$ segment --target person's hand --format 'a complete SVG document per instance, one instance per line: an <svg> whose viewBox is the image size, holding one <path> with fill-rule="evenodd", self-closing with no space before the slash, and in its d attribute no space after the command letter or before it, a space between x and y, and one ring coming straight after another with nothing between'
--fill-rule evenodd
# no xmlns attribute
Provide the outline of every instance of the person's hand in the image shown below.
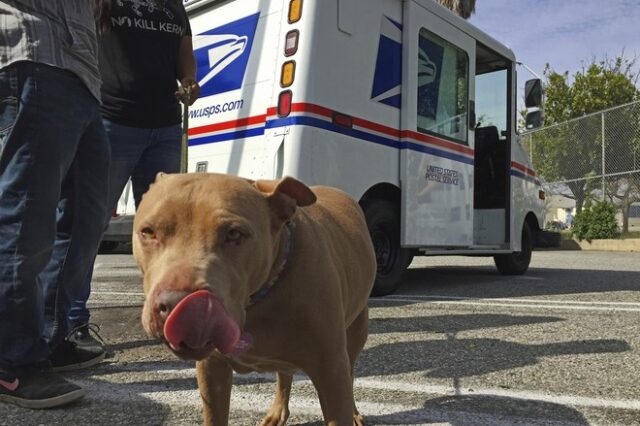
<svg viewBox="0 0 640 426"><path fill-rule="evenodd" d="M191 105L197 100L200 94L200 87L193 77L186 77L181 81L181 85L175 93L176 98L180 101L186 104Z"/></svg>

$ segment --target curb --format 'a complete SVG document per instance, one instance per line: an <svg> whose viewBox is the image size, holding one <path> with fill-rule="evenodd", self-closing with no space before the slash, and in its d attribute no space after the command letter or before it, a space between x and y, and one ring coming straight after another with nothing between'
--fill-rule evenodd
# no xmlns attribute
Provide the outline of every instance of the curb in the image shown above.
<svg viewBox="0 0 640 426"><path fill-rule="evenodd" d="M634 238L632 239L611 239L593 240L589 242L585 240L579 241L576 239L563 239L561 242L560 250L573 250L596 251L617 251L640 252L640 238Z"/></svg>

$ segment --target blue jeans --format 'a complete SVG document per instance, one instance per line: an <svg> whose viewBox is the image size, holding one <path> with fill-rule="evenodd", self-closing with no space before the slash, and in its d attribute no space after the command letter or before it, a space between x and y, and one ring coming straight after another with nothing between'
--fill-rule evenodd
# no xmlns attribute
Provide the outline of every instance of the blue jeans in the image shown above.
<svg viewBox="0 0 640 426"><path fill-rule="evenodd" d="M107 198L109 213L116 207L119 198L130 176L136 208L140 203L142 196L147 190L159 172L176 173L180 171L181 135L181 125L159 128L137 128L120 125L105 119L104 124L111 146L111 162L109 178L109 193ZM78 298L74 300L69 316L70 327L75 327L89 322L90 314L86 306L90 293L93 268L93 263L84 280L81 292ZM107 228L110 217L110 213L105 219L104 228Z"/></svg>
<svg viewBox="0 0 640 426"><path fill-rule="evenodd" d="M95 255L102 233L106 208L109 145L100 117L97 101L78 77L68 71L32 62L20 62L0 70L0 365L17 367L29 365L46 359L51 351L67 335L66 320L71 302L80 292L83 280Z"/></svg>

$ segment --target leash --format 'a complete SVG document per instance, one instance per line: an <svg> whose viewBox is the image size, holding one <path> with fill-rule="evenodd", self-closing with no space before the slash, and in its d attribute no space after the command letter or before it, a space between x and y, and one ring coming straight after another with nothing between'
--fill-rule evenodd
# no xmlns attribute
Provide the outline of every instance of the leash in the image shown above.
<svg viewBox="0 0 640 426"><path fill-rule="evenodd" d="M188 169L188 139L189 117L189 104L191 97L191 87L180 87L183 92L183 113L182 127L181 148L180 169L180 173L187 173ZM186 98L186 103L184 100Z"/></svg>

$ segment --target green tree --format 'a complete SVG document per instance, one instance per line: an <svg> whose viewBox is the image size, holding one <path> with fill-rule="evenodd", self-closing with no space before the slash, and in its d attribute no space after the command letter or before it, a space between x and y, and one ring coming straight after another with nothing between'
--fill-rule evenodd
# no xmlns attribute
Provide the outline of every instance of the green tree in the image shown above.
<svg viewBox="0 0 640 426"><path fill-rule="evenodd" d="M576 73L571 82L568 72L557 73L548 64L544 72L546 82L544 109L546 126L558 125L535 134L532 149L536 160L534 165L546 181L566 181L575 198L578 211L582 208L585 200L594 188L587 177L602 175L602 124L600 114L593 115L578 121L572 120L600 111L640 99L640 93L636 86L638 75L634 70L637 61L619 57L614 60L594 61L587 67ZM616 129L616 137L605 139L606 151L616 152L622 160L606 164L606 173L612 173L633 170L628 162L638 147L637 117L630 110L616 115L614 121L606 125ZM612 178L606 183L609 199L623 197L629 206L636 186L626 177Z"/></svg>
<svg viewBox="0 0 640 426"><path fill-rule="evenodd" d="M557 73L547 64L544 73L546 81L545 90L545 125L551 125L559 123L623 104L631 102L639 97L636 85L639 75L633 71L637 61L618 56L615 60L593 62L588 66L575 74L572 83L569 82L569 75L566 71L561 74Z"/></svg>

